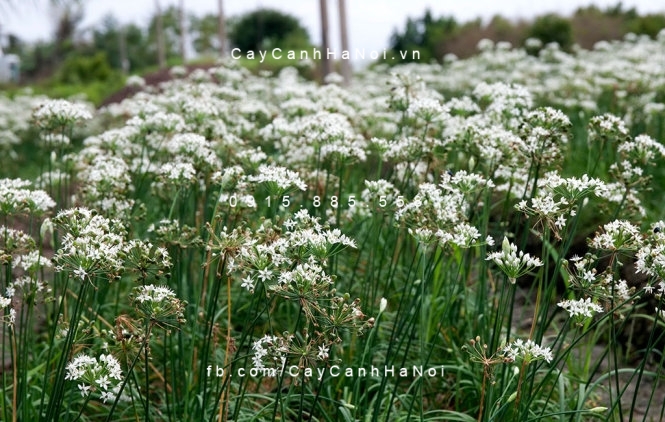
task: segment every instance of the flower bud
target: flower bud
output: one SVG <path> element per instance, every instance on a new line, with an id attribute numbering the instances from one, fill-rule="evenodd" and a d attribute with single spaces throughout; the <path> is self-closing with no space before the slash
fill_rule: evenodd
<path id="1" fill-rule="evenodd" d="M 505 235 L 504 238 L 502 242 L 502 250 L 504 254 L 509 255 L 511 252 L 510 243 L 507 237 Z"/>

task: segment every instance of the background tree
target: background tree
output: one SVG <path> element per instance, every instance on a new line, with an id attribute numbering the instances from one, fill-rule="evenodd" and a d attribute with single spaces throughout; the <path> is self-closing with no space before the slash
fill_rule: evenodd
<path id="1" fill-rule="evenodd" d="M 126 40 L 128 59 L 131 71 L 134 72 L 157 64 L 156 56 L 154 54 L 154 43 L 141 27 L 134 24 L 124 25 L 125 38 Z"/>
<path id="2" fill-rule="evenodd" d="M 607 40 L 607 41 L 620 39 L 624 34 L 623 25 L 624 17 L 617 13 L 616 9 L 603 11 L 596 6 L 590 6 L 577 9 L 571 19 L 575 41 L 580 46 L 588 49 L 593 48 L 594 44 L 602 40 Z"/>
<path id="3" fill-rule="evenodd" d="M 193 47 L 196 53 L 205 55 L 209 55 L 219 51 L 221 47 L 219 44 L 219 20 L 217 14 L 207 14 L 201 17 L 191 15 L 189 19 L 190 34 Z"/>
<path id="4" fill-rule="evenodd" d="M 300 23 L 296 17 L 271 9 L 260 9 L 241 16 L 232 26 L 229 34 L 229 38 L 234 47 L 240 48 L 243 52 L 260 50 L 278 47 L 285 49 L 292 49 L 307 48 L 311 46 L 308 32 Z"/>
<path id="5" fill-rule="evenodd" d="M 81 85 L 90 84 L 96 82 L 108 82 L 113 76 L 113 72 L 109 64 L 106 52 L 99 51 L 90 56 L 70 55 L 59 68 L 56 77 L 57 81 L 62 84 L 75 85 Z"/>
<path id="6" fill-rule="evenodd" d="M 121 27 L 117 19 L 114 15 L 109 14 L 104 17 L 100 25 L 92 29 L 92 41 L 91 50 L 96 51 L 105 51 L 109 65 L 115 69 L 122 69 L 122 61 L 120 49 Z"/>
<path id="7" fill-rule="evenodd" d="M 184 0 L 180 0 L 178 10 L 178 23 L 179 35 L 178 40 L 179 54 L 182 61 L 184 64 L 186 61 L 186 46 L 187 25 L 185 17 L 185 11 Z"/>
<path id="8" fill-rule="evenodd" d="M 393 53 L 388 55 L 395 58 L 388 61 L 407 62 L 415 60 L 411 51 L 420 51 L 420 61 L 428 62 L 434 60 L 441 61 L 445 52 L 445 42 L 453 38 L 458 32 L 459 26 L 456 20 L 451 16 L 444 16 L 434 19 L 430 11 L 427 9 L 422 18 L 414 19 L 408 17 L 403 32 L 395 30 L 390 39 L 390 49 Z M 400 52 L 408 52 L 405 58 L 400 57 Z"/>
<path id="9" fill-rule="evenodd" d="M 84 0 L 60 0 L 58 1 L 52 1 L 50 5 L 51 11 L 50 15 L 54 21 L 55 25 L 54 44 L 54 59 L 56 63 L 64 60 L 66 55 L 73 50 L 74 37 L 78 28 L 84 17 Z"/>
<path id="10" fill-rule="evenodd" d="M 324 53 L 321 58 L 321 63 L 322 77 L 324 78 L 330 73 L 332 68 L 330 59 L 328 56 L 327 52 L 329 48 L 329 25 L 327 5 L 327 0 L 319 0 L 321 28 L 322 49 Z"/>
<path id="11" fill-rule="evenodd" d="M 150 32 L 152 34 L 154 34 L 154 38 L 156 46 L 157 52 L 157 56 L 160 69 L 165 68 L 166 64 L 166 60 L 164 28 L 164 17 L 161 11 L 161 8 L 159 0 L 155 0 L 156 14 L 154 20 L 154 25 Z"/>
<path id="12" fill-rule="evenodd" d="M 0 43 L 2 43 L 2 48 L 3 52 L 7 54 L 11 54 L 22 55 L 27 45 L 20 38 L 13 34 L 7 34 L 7 36 L 0 38 Z"/>
<path id="13" fill-rule="evenodd" d="M 650 14 L 643 16 L 637 16 L 627 21 L 625 25 L 626 31 L 642 35 L 647 35 L 652 38 L 655 38 L 661 30 L 665 28 L 665 15 L 661 14 Z"/>
<path id="14" fill-rule="evenodd" d="M 158 43 L 157 35 L 158 23 L 161 15 L 163 30 L 165 59 L 167 62 L 171 60 L 180 58 L 180 51 L 179 49 L 181 33 L 180 14 L 179 8 L 175 6 L 170 6 L 160 14 L 156 14 L 151 20 L 148 29 L 148 35 L 149 43 L 152 45 L 151 49 L 157 57 L 157 49 Z"/>
<path id="15" fill-rule="evenodd" d="M 567 50 L 572 46 L 574 40 L 573 33 L 573 29 L 570 20 L 555 14 L 548 14 L 537 18 L 529 30 L 528 35 L 530 37 L 539 39 L 544 45 L 553 42 L 557 42 L 562 49 Z"/>
<path id="16" fill-rule="evenodd" d="M 218 22 L 218 34 L 219 50 L 220 56 L 224 56 L 227 52 L 227 42 L 226 23 L 226 19 L 225 15 L 224 10 L 223 0 L 218 0 L 218 16 L 217 14 Z"/>
<path id="17" fill-rule="evenodd" d="M 102 51 L 106 52 L 107 59 L 111 68 L 119 70 L 123 69 L 123 55 L 121 51 L 123 38 L 124 40 L 125 52 L 124 57 L 127 63 L 129 70 L 133 72 L 157 64 L 157 60 L 152 53 L 155 49 L 149 45 L 150 41 L 143 30 L 135 24 L 131 24 L 122 26 L 113 15 L 107 15 L 102 21 L 101 25 L 93 29 L 92 44 L 88 50 L 91 53 L 97 51 Z"/>
<path id="18" fill-rule="evenodd" d="M 343 51 L 350 51 L 349 42 L 347 22 L 346 9 L 346 0 L 338 0 L 339 13 L 340 29 L 340 38 L 341 46 Z M 344 78 L 344 83 L 347 87 L 350 82 L 352 74 L 351 64 L 349 60 L 342 60 L 341 65 L 341 71 Z"/>

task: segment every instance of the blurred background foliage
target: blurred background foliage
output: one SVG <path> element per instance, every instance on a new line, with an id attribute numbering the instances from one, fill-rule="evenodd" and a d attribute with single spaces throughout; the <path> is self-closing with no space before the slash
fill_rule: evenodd
<path id="1" fill-rule="evenodd" d="M 428 10 L 418 19 L 408 18 L 403 29 L 395 29 L 391 37 L 389 49 L 394 52 L 409 50 L 417 50 L 422 53 L 419 59 L 410 54 L 403 58 L 398 54 L 388 54 L 390 63 L 415 61 L 419 62 L 442 61 L 445 54 L 453 54 L 460 58 L 465 58 L 477 53 L 476 46 L 481 39 L 489 39 L 495 42 L 504 41 L 509 42 L 514 46 L 522 46 L 528 38 L 537 38 L 545 45 L 551 42 L 557 42 L 562 49 L 568 50 L 575 44 L 590 50 L 596 42 L 622 39 L 628 33 L 655 37 L 661 29 L 665 28 L 665 14 L 651 14 L 640 16 L 634 8 L 626 9 L 619 3 L 615 6 L 604 9 L 593 6 L 578 8 L 573 15 L 568 17 L 552 14 L 537 17 L 531 21 L 520 20 L 514 21 L 499 15 L 495 16 L 487 23 L 483 23 L 481 19 L 465 22 L 457 22 L 453 16 L 434 18 Z"/>
<path id="2" fill-rule="evenodd" d="M 219 51 L 219 17 L 213 13 L 197 17 L 173 5 L 155 14 L 145 26 L 121 23 L 110 14 L 93 27 L 81 27 L 85 9 L 91 5 L 85 0 L 53 0 L 51 6 L 55 29 L 51 40 L 29 43 L 10 33 L 0 37 L 4 53 L 21 56 L 21 86 L 30 86 L 35 92 L 57 97 L 74 93 L 84 93 L 90 101 L 98 105 L 123 87 L 125 76 L 131 74 L 148 75 L 160 69 L 157 28 L 161 19 L 165 50 L 165 64 L 171 66 L 185 63 L 201 66 L 214 63 Z M 556 41 L 562 49 L 569 51 L 576 45 L 590 50 L 596 42 L 621 39 L 627 33 L 643 34 L 653 37 L 665 26 L 665 14 L 639 15 L 634 8 L 628 9 L 619 4 L 602 10 L 595 6 L 582 7 L 569 17 L 552 14 L 537 17 L 530 21 L 508 19 L 498 14 L 486 23 L 479 19 L 461 22 L 450 16 L 435 16 L 428 10 L 419 18 L 407 18 L 403 28 L 396 28 L 388 41 L 385 63 L 394 64 L 412 61 L 441 63 L 448 53 L 462 59 L 476 54 L 478 42 L 483 39 L 509 42 L 514 46 L 522 46 L 528 38 L 538 38 L 544 45 Z M 311 50 L 314 46 L 306 29 L 296 17 L 279 11 L 265 8 L 225 19 L 229 51 L 236 46 L 244 52 L 279 47 L 285 50 Z M 264 63 L 244 59 L 241 63 L 254 71 L 263 70 L 278 71 L 282 68 L 296 64 L 285 56 L 280 60 L 269 59 Z M 420 51 L 420 58 L 408 53 L 402 56 L 397 51 Z M 316 71 L 301 72 L 310 79 L 319 77 Z M 9 94 L 21 87 L 3 86 Z M 12 6 L 12 0 L 3 0 L 5 9 Z M 183 55 L 183 36 L 186 41 L 188 53 Z M 538 54 L 537 50 L 529 49 L 530 54 Z"/>

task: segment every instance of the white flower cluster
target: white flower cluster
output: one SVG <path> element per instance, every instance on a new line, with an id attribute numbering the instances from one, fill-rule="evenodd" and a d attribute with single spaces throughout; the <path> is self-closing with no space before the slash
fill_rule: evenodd
<path id="1" fill-rule="evenodd" d="M 30 190 L 29 187 L 33 184 L 29 181 L 20 179 L 0 179 L 0 213 L 7 215 L 29 213 L 40 215 L 49 211 L 57 205 L 54 200 L 43 190 Z"/>
<path id="2" fill-rule="evenodd" d="M 116 277 L 121 271 L 123 267 L 123 261 L 121 256 L 124 240 L 123 234 L 124 228 L 116 221 L 112 221 L 85 208 L 76 208 L 61 211 L 52 221 L 65 230 L 62 240 L 62 247 L 56 251 L 54 258 L 56 271 L 69 271 L 82 281 L 91 281 L 94 276 Z"/>
<path id="3" fill-rule="evenodd" d="M 179 160 L 190 162 L 196 167 L 209 169 L 215 171 L 221 169 L 221 162 L 213 150 L 211 149 L 212 145 L 205 137 L 194 133 L 177 133 L 165 145 L 166 150 Z"/>
<path id="4" fill-rule="evenodd" d="M 607 184 L 599 179 L 589 177 L 586 173 L 579 177 L 574 177 L 563 178 L 556 172 L 548 172 L 543 179 L 539 180 L 538 184 L 539 188 L 547 189 L 564 198 L 568 203 L 572 204 L 592 194 L 600 198 L 605 198 L 608 194 Z"/>
<path id="5" fill-rule="evenodd" d="M 142 303 L 149 302 L 158 303 L 171 300 L 177 297 L 175 294 L 169 287 L 163 286 L 145 285 L 147 286 L 140 286 L 135 297 L 135 301 Z"/>
<path id="6" fill-rule="evenodd" d="M 9 307 L 11 304 L 11 299 L 7 297 L 4 297 L 0 296 L 0 309 L 7 307 Z"/>
<path id="7" fill-rule="evenodd" d="M 314 280 L 318 284 L 326 284 L 333 287 L 333 281 L 331 277 L 327 275 L 322 267 L 318 265 L 305 263 L 306 264 L 298 264 L 293 270 L 289 271 L 281 272 L 278 277 L 278 281 L 279 285 L 276 289 L 283 288 L 289 289 L 292 282 L 294 285 L 294 290 L 299 291 L 305 291 L 310 290 Z"/>
<path id="8" fill-rule="evenodd" d="M 131 303 L 134 305 L 137 312 L 141 317 L 149 319 L 153 323 L 161 327 L 175 327 L 185 322 L 184 315 L 184 311 L 185 303 L 179 299 L 173 291 L 167 286 L 157 286 L 149 285 L 138 286 L 134 288 L 130 298 Z"/>
<path id="9" fill-rule="evenodd" d="M 92 393 L 99 393 L 99 397 L 104 403 L 115 400 L 121 386 L 120 382 L 123 378 L 121 367 L 117 359 L 112 354 L 102 354 L 97 358 L 84 354 L 79 354 L 73 360 L 69 362 L 66 368 L 67 373 L 65 377 L 66 380 L 79 381 L 78 386 L 81 396 L 86 397 Z"/>
<path id="10" fill-rule="evenodd" d="M 259 147 L 255 147 L 254 149 L 248 149 L 241 151 L 237 152 L 237 158 L 241 161 L 246 161 L 252 164 L 258 164 L 264 161 L 268 158 L 267 154 Z"/>
<path id="11" fill-rule="evenodd" d="M 242 280 L 242 287 L 253 293 L 257 279 L 266 284 L 272 292 L 281 294 L 293 288 L 308 290 L 329 290 L 332 285 L 332 278 L 324 271 L 328 258 L 339 253 L 347 247 L 356 248 L 356 242 L 337 229 L 326 229 L 319 223 L 319 219 L 309 215 L 307 210 L 303 209 L 284 222 L 285 230 L 282 237 L 271 242 L 257 244 L 248 241 L 240 248 L 238 256 L 229 258 L 232 268 L 238 266 L 251 269 Z"/>
<path id="12" fill-rule="evenodd" d="M 462 214 L 466 211 L 468 204 L 465 200 L 461 192 L 455 191 L 445 193 L 432 183 L 424 183 L 419 186 L 418 192 L 412 200 L 396 211 L 395 217 L 398 221 L 410 218 L 419 222 L 421 226 L 436 228 L 453 226 L 462 220 Z"/>
<path id="13" fill-rule="evenodd" d="M 511 283 L 515 283 L 518 278 L 528 273 L 535 268 L 542 266 L 543 262 L 538 257 L 531 257 L 527 252 L 526 254 L 522 251 L 517 252 L 517 246 L 508 241 L 505 236 L 502 245 L 502 250 L 488 254 L 486 260 L 494 261 L 497 266 L 507 275 Z"/>
<path id="14" fill-rule="evenodd" d="M 591 129 L 591 139 L 600 140 L 615 140 L 619 143 L 622 143 L 628 140 L 629 136 L 629 132 L 624 122 L 621 118 L 611 114 L 604 114 L 600 116 L 596 116 L 591 119 L 589 125 Z"/>
<path id="15" fill-rule="evenodd" d="M 407 114 L 425 121 L 428 122 L 445 117 L 445 114 L 448 110 L 441 103 L 438 99 L 429 97 L 424 97 L 422 98 L 418 98 L 409 103 L 407 110 Z"/>
<path id="16" fill-rule="evenodd" d="M 638 250 L 636 254 L 637 259 L 635 264 L 638 272 L 646 274 L 654 278 L 656 282 L 662 283 L 665 279 L 665 233 L 663 232 L 665 225 L 665 221 L 659 221 L 652 224 L 650 233 L 646 237 L 643 244 Z"/>
<path id="17" fill-rule="evenodd" d="M 279 158 L 290 166 L 311 166 L 312 162 L 326 159 L 330 160 L 339 159 L 345 162 L 360 161 L 365 161 L 367 156 L 366 148 L 367 143 L 363 137 L 358 135 L 346 114 L 321 110 L 321 105 L 318 111 L 304 116 L 278 117 L 259 131 L 260 135 L 267 139 L 274 140 L 281 153 Z M 335 92 L 333 98 L 342 95 L 338 92 Z M 352 115 L 354 111 L 350 109 L 348 114 Z M 325 97 L 325 101 L 334 100 Z"/>
<path id="18" fill-rule="evenodd" d="M 20 268 L 24 271 L 32 273 L 36 273 L 39 269 L 44 268 L 50 268 L 52 265 L 50 260 L 44 256 L 37 250 L 32 250 L 26 254 L 22 254 L 15 257 L 14 261 L 12 263 L 12 268 Z"/>
<path id="19" fill-rule="evenodd" d="M 602 198 L 607 198 L 609 190 L 608 185 L 598 179 L 589 177 L 585 174 L 579 178 L 575 177 L 563 178 L 555 170 L 545 174 L 543 178 L 538 181 L 538 190 L 536 194 L 530 201 L 522 200 L 514 207 L 529 216 L 536 216 L 541 225 L 540 229 L 550 229 L 557 239 L 561 239 L 560 231 L 568 225 L 568 218 L 576 216 L 579 209 L 586 204 L 585 200 L 592 195 Z"/>
<path id="20" fill-rule="evenodd" d="M 16 93 L 16 95 L 8 96 L 4 93 L 0 93 L 0 147 L 9 152 L 8 156 L 12 156 L 15 151 L 12 151 L 13 146 L 20 143 L 24 135 L 30 130 L 33 119 L 32 111 L 47 99 L 41 96 Z"/>
<path id="21" fill-rule="evenodd" d="M 646 217 L 646 211 L 640 200 L 638 191 L 634 188 L 619 181 L 620 182 L 609 183 L 607 184 L 608 192 L 608 197 L 606 198 L 608 202 L 616 204 L 624 204 L 627 210 L 633 214 L 642 217 Z"/>
<path id="22" fill-rule="evenodd" d="M 421 242 L 427 244 L 436 241 L 440 246 L 453 245 L 464 248 L 479 245 L 481 235 L 478 229 L 469 224 L 467 215 L 470 208 L 469 202 L 466 198 L 471 194 L 494 186 L 493 182 L 479 175 L 461 170 L 455 176 L 445 172 L 441 177 L 441 183 L 437 186 L 431 183 L 422 183 L 418 188 L 418 192 L 411 201 L 398 208 L 395 214 L 396 221 L 404 221 L 408 228 L 409 232 Z M 489 236 L 483 241 L 487 244 L 493 245 L 493 239 Z"/>
<path id="23" fill-rule="evenodd" d="M 139 128 L 142 132 L 147 133 L 153 132 L 162 134 L 167 133 L 184 131 L 187 127 L 185 120 L 180 114 L 159 110 L 152 113 L 145 113 L 144 116 L 135 116 L 128 120 L 126 125 Z"/>
<path id="24" fill-rule="evenodd" d="M 655 140 L 647 135 L 643 134 L 619 145 L 617 151 L 644 165 L 652 163 L 657 154 L 659 159 L 665 157 L 665 146 Z"/>
<path id="25" fill-rule="evenodd" d="M 435 146 L 441 145 L 442 141 L 428 137 L 416 136 L 401 136 L 389 141 L 384 139 L 374 138 L 371 141 L 377 148 L 383 152 L 382 156 L 384 160 L 392 159 L 398 161 L 411 161 L 420 159 Z"/>
<path id="26" fill-rule="evenodd" d="M 152 234 L 156 239 L 160 243 L 179 245 L 182 247 L 187 247 L 200 242 L 199 232 L 194 228 L 187 225 L 181 225 L 177 219 L 162 219 L 156 223 L 150 224 L 148 227 L 147 232 Z"/>
<path id="27" fill-rule="evenodd" d="M 272 368 L 279 370 L 283 370 L 287 359 L 288 349 L 287 340 L 266 334 L 261 338 L 255 341 L 252 346 L 254 353 L 252 357 L 253 367 L 257 369 Z M 268 366 L 266 366 L 266 358 L 269 358 Z"/>
<path id="28" fill-rule="evenodd" d="M 135 201 L 127 196 L 134 190 L 131 180 L 129 168 L 125 161 L 119 157 L 102 154 L 95 157 L 90 165 L 83 168 L 78 174 L 82 184 L 81 189 L 85 205 L 93 209 L 101 210 L 107 217 L 127 217 Z"/>
<path id="29" fill-rule="evenodd" d="M 610 166 L 610 172 L 621 184 L 629 186 L 638 186 L 643 179 L 644 173 L 644 168 L 634 165 L 630 160 L 621 160 L 621 161 L 612 163 Z"/>
<path id="30" fill-rule="evenodd" d="M 599 274 L 596 268 L 598 259 L 591 254 L 587 254 L 584 258 L 576 257 L 571 258 L 565 268 L 569 275 L 569 280 L 573 288 L 579 292 L 580 296 L 589 298 L 593 303 L 598 302 L 606 307 L 624 303 L 629 303 L 634 292 L 634 288 L 629 287 L 627 281 L 623 279 L 616 279 L 610 271 L 605 271 Z M 572 262 L 574 270 L 570 268 Z"/>
<path id="31" fill-rule="evenodd" d="M 145 87 L 146 83 L 145 79 L 138 75 L 129 75 L 126 80 L 125 85 L 129 87 L 135 87 L 140 88 Z"/>
<path id="32" fill-rule="evenodd" d="M 83 120 L 90 120 L 93 116 L 89 109 L 86 105 L 79 103 L 73 103 L 69 101 L 60 99 L 48 100 L 38 106 L 33 115 L 35 119 L 40 126 L 61 126 Z"/>
<path id="33" fill-rule="evenodd" d="M 39 258 L 39 254 L 34 255 L 37 249 L 35 240 L 28 234 L 20 230 L 13 229 L 0 225 L 0 264 L 16 268 L 17 266 L 28 267 L 26 270 L 32 270 L 37 271 L 34 264 L 44 263 L 44 260 Z"/>
<path id="34" fill-rule="evenodd" d="M 523 341 L 522 339 L 518 339 L 513 342 L 505 346 L 502 350 L 504 357 L 510 361 L 515 361 L 520 359 L 527 363 L 527 364 L 535 361 L 542 360 L 546 361 L 547 363 L 551 363 L 554 357 L 550 348 L 549 347 L 545 348 L 540 346 L 530 339 Z"/>
<path id="35" fill-rule="evenodd" d="M 463 169 L 453 174 L 446 172 L 442 174 L 439 186 L 445 190 L 451 192 L 458 190 L 464 194 L 469 194 L 485 188 L 494 188 L 494 182 L 485 178 L 481 175 L 476 173 L 469 173 Z"/>
<path id="36" fill-rule="evenodd" d="M 11 297 L 6 297 L 0 296 L 0 321 L 4 322 L 10 326 L 14 326 L 16 319 L 16 310 L 12 306 L 12 301 Z M 3 316 L 7 308 L 8 312 L 6 316 Z"/>
<path id="37" fill-rule="evenodd" d="M 557 303 L 557 307 L 558 306 L 566 310 L 571 318 L 580 316 L 589 318 L 593 316 L 593 314 L 603 312 L 603 308 L 599 305 L 591 301 L 591 298 L 585 298 L 587 299 L 569 300 L 565 300 Z"/>
<path id="38" fill-rule="evenodd" d="M 29 276 L 23 276 L 15 279 L 7 286 L 5 296 L 7 298 L 17 297 L 19 291 L 23 291 L 24 297 L 38 294 L 45 295 L 53 291 L 45 281 L 33 278 Z"/>
<path id="39" fill-rule="evenodd" d="M 163 176 L 172 183 L 185 186 L 196 180 L 196 171 L 193 165 L 188 162 L 175 162 L 173 163 L 169 162 L 162 165 L 158 173 Z"/>
<path id="40" fill-rule="evenodd" d="M 507 84 L 503 82 L 490 83 L 480 82 L 473 91 L 473 96 L 486 105 L 485 110 L 486 113 L 496 119 L 501 120 L 507 118 L 506 123 L 508 128 L 514 129 L 518 127 L 520 119 L 533 104 L 533 97 L 531 93 L 525 86 L 516 84 Z"/>
<path id="41" fill-rule="evenodd" d="M 306 209 L 302 209 L 284 222 L 284 230 L 274 228 L 271 222 L 267 221 L 253 234 L 247 229 L 237 228 L 230 232 L 225 228 L 214 236 L 215 241 L 209 247 L 224 253 L 229 274 L 238 273 L 241 288 L 253 293 L 260 288 L 263 295 L 286 301 L 295 301 L 301 307 L 304 317 L 309 323 L 321 328 L 308 338 L 306 349 L 309 357 L 315 357 L 315 349 L 341 341 L 342 330 L 361 330 L 372 325 L 374 320 L 366 320 L 358 299 L 348 303 L 349 298 L 339 295 L 332 276 L 326 270 L 332 257 L 349 247 L 356 248 L 356 243 L 338 229 L 329 229 L 321 224 L 318 217 L 311 216 Z"/>
<path id="42" fill-rule="evenodd" d="M 627 251 L 633 251 L 638 249 L 642 244 L 642 238 L 639 227 L 636 226 L 628 221 L 622 220 L 615 220 L 602 226 L 603 233 L 598 233 L 590 240 L 589 245 L 593 248 L 601 250 L 606 250 L 614 252 Z"/>
<path id="43" fill-rule="evenodd" d="M 525 117 L 525 122 L 522 126 L 519 132 L 524 142 L 518 144 L 520 153 L 532 162 L 542 165 L 551 165 L 562 160 L 564 149 L 568 142 L 569 132 L 572 127 L 571 123 L 567 116 L 561 111 L 549 107 L 545 107 L 528 112 Z"/>
<path id="44" fill-rule="evenodd" d="M 248 176 L 248 181 L 256 183 L 265 183 L 271 195 L 280 196 L 285 193 L 297 190 L 305 191 L 307 187 L 306 183 L 299 177 L 298 173 L 279 166 L 273 166 L 261 165 L 258 170 L 258 174 Z"/>
<path id="45" fill-rule="evenodd" d="M 134 126 L 127 125 L 117 128 L 111 128 L 100 134 L 88 137 L 84 139 L 83 144 L 84 148 L 76 155 L 80 162 L 91 162 L 97 157 L 103 155 L 109 155 L 123 158 L 132 169 L 137 166 L 132 164 L 135 159 L 139 165 L 141 161 L 138 157 L 141 155 L 142 147 L 140 140 L 141 130 Z"/>
<path id="46" fill-rule="evenodd" d="M 366 217 L 387 210 L 392 210 L 397 198 L 399 197 L 399 191 L 395 188 L 393 184 L 384 179 L 380 179 L 375 181 L 365 180 L 365 187 L 360 196 L 361 200 L 358 205 L 348 210 L 347 216 L 351 218 L 355 216 Z"/>

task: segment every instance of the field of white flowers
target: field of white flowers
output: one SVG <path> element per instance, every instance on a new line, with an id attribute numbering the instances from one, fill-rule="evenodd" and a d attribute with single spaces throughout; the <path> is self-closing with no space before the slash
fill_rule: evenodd
<path id="1" fill-rule="evenodd" d="M 665 335 L 665 188 L 665 31 L 655 40 L 635 37 L 569 53 L 547 45 L 537 57 L 500 43 L 481 42 L 479 55 L 463 61 L 447 56 L 444 65 L 379 66 L 356 75 L 351 88 L 340 87 L 334 74 L 325 85 L 304 81 L 292 67 L 273 75 L 253 75 L 229 61 L 207 71 L 173 71 L 174 79 L 99 110 L 77 101 L 54 100 L 28 95 L 0 98 L 0 334 L 0 421 L 211 421 L 234 420 L 400 421 L 405 420 L 510 421 L 661 420 L 665 411 L 662 394 Z"/>

